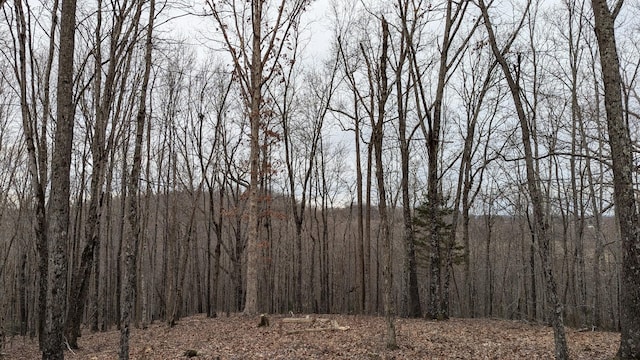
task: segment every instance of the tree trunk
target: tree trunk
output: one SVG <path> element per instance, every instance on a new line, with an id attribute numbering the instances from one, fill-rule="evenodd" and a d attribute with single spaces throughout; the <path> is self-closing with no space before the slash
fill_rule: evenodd
<path id="1" fill-rule="evenodd" d="M 265 64 L 281 56 L 290 33 L 296 29 L 301 15 L 306 7 L 308 0 L 299 0 L 283 3 L 275 10 L 277 20 L 268 26 L 268 31 L 262 32 L 268 21 L 262 10 L 271 9 L 271 3 L 266 1 L 253 0 L 246 2 L 246 7 L 251 6 L 250 10 L 239 3 L 221 3 L 214 1 L 206 1 L 223 35 L 225 46 L 232 58 L 234 70 L 234 78 L 239 82 L 241 93 L 246 105 L 245 109 L 248 114 L 250 131 L 250 143 L 249 166 L 250 179 L 247 190 L 249 207 L 248 214 L 246 256 L 246 283 L 244 313 L 248 315 L 255 315 L 258 311 L 258 278 L 259 238 L 258 233 L 259 211 L 258 204 L 259 196 L 260 148 L 259 141 L 262 122 L 263 92 L 266 83 L 276 72 L 276 66 L 265 68 Z M 236 39 L 240 44 L 233 43 L 232 39 Z M 251 30 L 245 28 L 250 22 Z M 227 21 L 229 13 L 232 21 Z"/>
<path id="2" fill-rule="evenodd" d="M 62 0 L 60 36 L 60 47 L 58 64 L 57 111 L 58 116 L 54 140 L 54 150 L 52 156 L 51 193 L 49 204 L 48 232 L 53 246 L 50 256 L 50 286 L 47 292 L 47 308 L 46 337 L 41 357 L 48 360 L 64 359 L 63 322 L 66 308 L 67 258 L 67 247 L 69 235 L 70 187 L 70 170 L 73 140 L 74 118 L 73 84 L 74 70 L 75 28 L 76 0 Z"/>
<path id="3" fill-rule="evenodd" d="M 411 207 L 411 198 L 409 192 L 409 178 L 410 144 L 411 138 L 407 139 L 407 129 L 408 99 L 411 83 L 407 80 L 407 91 L 403 93 L 403 85 L 402 78 L 405 62 L 409 61 L 410 37 L 414 36 L 414 26 L 409 30 L 408 25 L 408 1 L 398 1 L 398 7 L 402 24 L 402 31 L 398 64 L 395 75 L 398 112 L 398 120 L 401 162 L 401 179 L 402 207 L 405 253 L 405 268 L 403 272 L 403 278 L 406 288 L 404 296 L 406 300 L 406 309 L 408 317 L 418 317 L 422 315 L 417 276 L 417 266 L 415 248 L 415 238 Z"/>
<path id="4" fill-rule="evenodd" d="M 145 54 L 145 64 L 139 99 L 139 106 L 136 118 L 135 142 L 132 166 L 128 184 L 128 204 L 126 216 L 130 227 L 125 252 L 125 278 L 122 289 L 120 323 L 120 343 L 119 360 L 129 360 L 129 344 L 130 326 L 133 314 L 137 289 L 137 279 L 136 275 L 138 251 L 141 233 L 139 214 L 139 183 L 142 164 L 142 149 L 145 125 L 147 118 L 147 92 L 151 70 L 152 56 L 152 44 L 155 13 L 155 0 L 150 0 L 149 9 L 149 20 L 147 27 Z M 140 20 L 140 14 L 144 1 L 140 1 L 137 9 L 136 19 Z"/>
<path id="5" fill-rule="evenodd" d="M 263 76 L 263 64 L 261 54 L 263 1 L 252 1 L 252 11 L 251 15 L 252 27 L 252 49 L 250 71 L 250 79 L 251 83 L 249 103 L 250 139 L 250 160 L 249 209 L 247 236 L 247 263 L 246 282 L 245 303 L 243 311 L 244 315 L 255 315 L 258 311 L 257 305 L 258 289 L 258 221 L 259 173 L 259 159 L 260 155 L 259 140 L 261 117 L 262 88 Z"/>
<path id="6" fill-rule="evenodd" d="M 550 245 L 550 237 L 547 217 L 544 209 L 542 195 L 539 187 L 540 183 L 534 163 L 531 140 L 532 136 L 522 100 L 522 95 L 518 84 L 511 73 L 511 69 L 505 58 L 505 51 L 501 51 L 498 47 L 492 25 L 484 1 L 480 0 L 479 3 L 486 28 L 488 33 L 490 46 L 503 71 L 509 86 L 520 124 L 525 160 L 527 180 L 527 187 L 533 208 L 534 222 L 534 231 L 539 241 L 539 248 L 547 290 L 548 301 L 552 305 L 551 322 L 554 330 L 555 352 L 556 359 L 568 359 L 568 352 L 563 321 L 563 307 L 559 300 L 552 265 L 552 257 Z M 525 13 L 528 13 L 529 1 Z M 521 24 L 525 20 L 523 15 Z"/>
<path id="7" fill-rule="evenodd" d="M 224 194 L 224 182 L 220 185 L 219 202 L 218 217 L 217 221 L 218 225 L 215 227 L 216 239 L 216 243 L 214 248 L 213 271 L 211 282 L 207 285 L 212 289 L 210 296 L 211 304 L 207 314 L 211 317 L 216 317 L 217 313 L 217 304 L 219 280 L 220 268 L 220 261 L 222 238 L 222 214 Z"/>
<path id="8" fill-rule="evenodd" d="M 224 198 L 224 181 L 219 184 L 218 212 L 217 217 L 215 212 L 214 191 L 213 185 L 207 178 L 207 185 L 209 196 L 209 226 L 212 226 L 215 234 L 215 244 L 213 254 L 211 252 L 211 244 L 212 240 L 211 231 L 208 227 L 207 234 L 207 264 L 206 269 L 207 273 L 206 280 L 207 285 L 206 290 L 206 299 L 207 317 L 217 317 L 217 308 L 218 286 L 220 267 L 220 262 L 222 235 L 222 217 Z"/>
<path id="9" fill-rule="evenodd" d="M 20 332 L 19 332 L 21 336 L 26 336 L 27 332 L 28 324 L 28 314 L 27 295 L 26 291 L 28 282 L 27 281 L 27 261 L 28 257 L 25 251 L 21 256 L 20 270 L 19 277 L 19 283 L 23 285 L 19 288 L 19 304 L 20 308 L 19 312 L 20 320 Z"/>
<path id="10" fill-rule="evenodd" d="M 613 166 L 615 209 L 622 241 L 621 308 L 621 339 L 617 357 L 621 359 L 640 359 L 640 221 L 634 191 L 633 175 L 634 167 L 630 129 L 623 116 L 622 97 L 622 82 L 620 72 L 620 63 L 617 51 L 614 26 L 614 22 L 624 0 L 618 0 L 613 11 L 608 8 L 607 0 L 591 0 L 595 21 L 595 30 L 598 42 L 603 79 L 609 141 Z"/>
<path id="11" fill-rule="evenodd" d="M 355 143 L 356 169 L 356 186 L 357 230 L 356 237 L 358 256 L 358 281 L 360 289 L 360 307 L 365 314 L 367 308 L 368 288 L 368 258 L 365 256 L 366 252 L 366 247 L 364 234 L 363 189 L 363 184 L 360 137 L 360 130 L 359 126 L 360 122 L 356 114 L 355 125 L 355 132 L 354 139 Z M 357 106 L 354 102 L 354 107 L 357 112 Z"/>
<path id="12" fill-rule="evenodd" d="M 386 347 L 389 349 L 397 349 L 395 325 L 395 307 L 392 294 L 393 281 L 392 264 L 392 241 L 390 231 L 390 227 L 387 210 L 387 206 L 386 193 L 384 179 L 384 168 L 382 156 L 383 135 L 385 115 L 385 108 L 388 97 L 388 84 L 386 72 L 387 64 L 388 45 L 389 31 L 388 24 L 383 16 L 382 21 L 382 50 L 379 67 L 379 74 L 380 78 L 375 80 L 379 84 L 378 93 L 378 120 L 372 123 L 373 132 L 372 137 L 375 156 L 376 175 L 376 179 L 378 191 L 378 207 L 380 219 L 383 262 L 382 266 L 383 282 L 383 305 L 387 328 L 385 338 Z M 370 70 L 369 74 L 373 74 Z"/>
<path id="13" fill-rule="evenodd" d="M 124 73 L 130 68 L 131 56 L 122 56 L 126 46 L 116 46 L 121 40 L 122 27 L 127 17 L 124 13 L 127 8 L 122 8 L 110 35 L 111 44 L 109 55 L 109 63 L 104 84 L 102 84 L 103 61 L 101 48 L 103 39 L 101 30 L 102 22 L 102 1 L 98 1 L 98 9 L 96 30 L 95 65 L 95 120 L 91 144 L 92 162 L 91 185 L 91 194 L 85 228 L 85 236 L 86 242 L 81 257 L 79 266 L 73 275 L 71 284 L 70 301 L 65 327 L 65 335 L 71 348 L 78 349 L 77 339 L 80 335 L 80 327 L 87 297 L 94 257 L 94 253 L 100 244 L 101 220 L 103 205 L 103 187 L 108 166 L 107 129 L 110 119 L 117 119 L 121 114 L 111 114 L 111 110 L 114 100 L 114 85 L 119 66 L 122 62 L 126 63 Z M 113 130 L 109 142 L 109 147 L 113 143 Z M 113 120 L 114 127 L 117 121 Z"/>
<path id="14" fill-rule="evenodd" d="M 58 14 L 59 1 L 55 0 L 51 11 L 52 17 L 50 30 L 49 49 L 44 76 L 44 99 L 42 113 L 44 114 L 41 120 L 40 133 L 38 133 L 36 115 L 30 106 L 28 95 L 29 80 L 27 76 L 27 70 L 29 63 L 27 56 L 27 48 L 32 49 L 26 42 L 31 36 L 28 30 L 27 18 L 21 1 L 15 1 L 15 12 L 17 25 L 18 49 L 15 61 L 18 65 L 15 75 L 19 84 L 21 117 L 28 158 L 28 164 L 31 187 L 35 200 L 34 208 L 35 216 L 34 226 L 35 244 L 38 256 L 38 302 L 37 331 L 40 349 L 44 351 L 47 293 L 49 273 L 48 265 L 49 255 L 45 188 L 48 182 L 48 136 L 47 132 L 50 107 L 50 92 L 51 70 L 54 59 L 56 29 L 58 22 L 57 12 Z"/>

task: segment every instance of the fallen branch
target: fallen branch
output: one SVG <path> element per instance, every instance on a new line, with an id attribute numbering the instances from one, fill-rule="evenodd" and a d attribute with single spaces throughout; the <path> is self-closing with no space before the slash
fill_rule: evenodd
<path id="1" fill-rule="evenodd" d="M 304 318 L 284 318 L 280 321 L 283 323 L 312 323 L 316 320 L 314 318 L 310 318 L 308 315 Z"/>
<path id="2" fill-rule="evenodd" d="M 322 323 L 321 327 L 310 327 L 302 329 L 287 330 L 285 333 L 286 335 L 307 332 L 335 331 L 345 331 L 351 328 L 347 326 L 341 326 L 334 320 L 323 318 L 312 318 L 308 316 L 302 318 L 285 318 L 281 320 L 280 327 L 281 329 L 282 323 L 298 323 L 307 324 Z"/>

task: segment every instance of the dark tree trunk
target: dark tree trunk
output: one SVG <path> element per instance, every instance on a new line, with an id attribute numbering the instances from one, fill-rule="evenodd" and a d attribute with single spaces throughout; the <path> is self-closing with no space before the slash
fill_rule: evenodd
<path id="1" fill-rule="evenodd" d="M 603 78 L 609 141 L 613 165 L 615 209 L 622 241 L 621 308 L 621 340 L 617 356 L 621 359 L 640 359 L 640 221 L 634 192 L 633 175 L 634 167 L 630 129 L 623 116 L 622 95 L 622 81 L 620 73 L 620 63 L 617 51 L 614 26 L 614 22 L 622 4 L 622 0 L 617 0 L 615 10 L 610 10 L 606 0 L 591 0 L 595 19 L 595 30 L 597 37 Z"/>
<path id="2" fill-rule="evenodd" d="M 49 204 L 49 216 L 48 231 L 52 245 L 52 250 L 50 254 L 50 286 L 47 292 L 47 310 L 46 337 L 41 358 L 49 360 L 64 359 L 63 324 L 67 301 L 66 285 L 67 281 L 67 246 L 69 237 L 70 209 L 70 170 L 73 140 L 74 118 L 73 86 L 74 72 L 75 26 L 76 0 L 62 0 L 57 90 L 57 119 L 52 157 L 51 192 Z"/>
<path id="3" fill-rule="evenodd" d="M 207 250 L 207 278 L 206 305 L 208 317 L 217 317 L 217 307 L 218 287 L 220 268 L 220 262 L 222 235 L 222 214 L 224 198 L 224 182 L 220 184 L 218 206 L 219 206 L 217 216 L 215 212 L 214 193 L 212 185 L 207 179 L 207 183 L 209 194 L 209 210 L 210 222 L 213 227 L 215 235 L 215 244 L 213 254 L 211 254 L 211 237 L 208 233 Z"/>
<path id="4" fill-rule="evenodd" d="M 357 225 L 357 232 L 356 239 L 357 243 L 359 276 L 358 281 L 360 289 L 360 306 L 364 314 L 367 308 L 368 290 L 368 259 L 366 255 L 366 247 L 364 235 L 364 228 L 363 193 L 363 180 L 361 158 L 360 132 L 359 125 L 360 121 L 356 112 L 355 127 L 355 137 L 356 175 L 356 179 Z M 357 105 L 353 104 L 357 112 Z"/>
<path id="5" fill-rule="evenodd" d="M 122 289 L 120 323 L 120 343 L 119 360 L 129 360 L 129 345 L 130 325 L 132 321 L 137 289 L 137 278 L 136 274 L 137 264 L 137 258 L 140 240 L 139 191 L 139 182 L 142 165 L 142 149 L 145 125 L 147 118 L 147 92 L 151 69 L 152 55 L 152 43 L 155 14 L 155 0 L 150 0 L 149 11 L 149 20 L 147 27 L 145 54 L 145 65 L 139 100 L 139 107 L 136 116 L 135 142 L 132 167 L 128 183 L 128 204 L 126 216 L 130 227 L 125 252 L 125 278 Z M 134 21 L 139 21 L 142 7 L 144 2 L 140 0 Z"/>
<path id="6" fill-rule="evenodd" d="M 379 64 L 378 79 L 372 79 L 373 72 L 371 64 L 367 62 L 370 84 L 371 86 L 374 82 L 378 84 L 378 112 L 377 121 L 372 121 L 372 141 L 374 149 L 375 164 L 376 170 L 375 172 L 378 192 L 378 208 L 380 219 L 382 248 L 383 302 L 384 312 L 387 326 L 385 338 L 385 344 L 388 349 L 393 349 L 397 348 L 395 325 L 395 306 L 392 294 L 393 281 L 392 264 L 392 253 L 390 227 L 388 216 L 387 207 L 386 192 L 384 180 L 384 169 L 382 152 L 384 123 L 386 114 L 385 109 L 386 103 L 389 96 L 388 91 L 388 82 L 386 72 L 387 64 L 389 29 L 386 21 L 383 17 L 382 22 L 382 51 Z"/>
<path id="7" fill-rule="evenodd" d="M 402 207 L 405 253 L 405 268 L 403 272 L 403 279 L 408 291 L 403 295 L 406 300 L 406 309 L 408 317 L 418 317 L 422 315 L 417 276 L 417 267 L 415 247 L 415 238 L 411 208 L 411 197 L 409 193 L 409 181 L 410 141 L 407 137 L 407 110 L 408 98 L 412 84 L 408 83 L 406 92 L 403 91 L 403 85 L 402 76 L 405 63 L 409 60 L 410 39 L 414 36 L 415 25 L 408 29 L 408 1 L 398 1 L 398 7 L 402 24 L 402 31 L 398 64 L 395 75 L 398 113 L 398 120 L 401 162 L 401 179 Z"/>
<path id="8" fill-rule="evenodd" d="M 27 73 L 28 62 L 27 57 L 27 41 L 30 36 L 22 1 L 16 1 L 14 10 L 16 15 L 18 44 L 16 77 L 19 83 L 21 116 L 28 158 L 29 173 L 31 181 L 31 189 L 35 199 L 34 210 L 35 214 L 34 229 L 36 250 L 38 255 L 38 302 L 37 331 L 40 349 L 44 350 L 46 334 L 45 329 L 47 293 L 49 273 L 48 264 L 49 256 L 45 188 L 48 181 L 47 126 L 50 108 L 50 80 L 55 48 L 55 37 L 58 20 L 57 16 L 59 1 L 55 0 L 52 9 L 52 18 L 50 32 L 49 51 L 44 74 L 44 98 L 42 123 L 40 127 L 42 133 L 38 133 L 36 115 L 30 107 L 27 91 L 29 84 Z"/>
<path id="9" fill-rule="evenodd" d="M 101 222 L 103 203 L 103 189 L 107 167 L 108 156 L 107 141 L 107 128 L 110 118 L 116 118 L 120 115 L 110 113 L 114 98 L 114 86 L 118 65 L 122 62 L 127 62 L 125 69 L 129 69 L 131 56 L 124 56 L 123 51 L 128 47 L 115 45 L 120 41 L 122 26 L 127 17 L 121 13 L 111 33 L 111 46 L 109 56 L 109 63 L 103 88 L 102 81 L 102 54 L 101 49 L 102 35 L 101 31 L 102 17 L 102 1 L 99 0 L 96 30 L 95 65 L 95 79 L 94 83 L 96 95 L 102 97 L 95 99 L 95 120 L 91 145 L 92 160 L 91 193 L 85 230 L 86 243 L 82 253 L 79 266 L 73 275 L 71 284 L 70 301 L 65 327 L 65 335 L 70 347 L 76 349 L 78 348 L 77 339 L 80 335 L 80 330 L 95 254 L 100 244 Z M 112 136 L 109 142 L 113 142 Z M 124 12 L 126 8 L 119 11 Z"/>
<path id="10" fill-rule="evenodd" d="M 26 291 L 27 287 L 27 261 L 28 257 L 26 252 L 24 252 L 21 257 L 20 269 L 19 282 L 21 285 L 19 291 L 19 303 L 20 309 L 19 313 L 20 317 L 20 335 L 24 337 L 27 333 L 28 324 L 27 295 Z"/>

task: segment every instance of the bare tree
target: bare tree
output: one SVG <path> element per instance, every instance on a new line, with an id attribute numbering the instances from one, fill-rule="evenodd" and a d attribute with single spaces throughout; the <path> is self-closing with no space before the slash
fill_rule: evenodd
<path id="1" fill-rule="evenodd" d="M 74 74 L 75 32 L 76 0 L 62 0 L 61 13 L 60 42 L 58 59 L 57 100 L 57 119 L 54 140 L 54 149 L 52 154 L 51 193 L 48 214 L 48 230 L 53 246 L 50 256 L 50 286 L 47 292 L 47 306 L 46 339 L 42 350 L 43 359 L 64 359 L 63 327 L 67 301 L 66 285 L 67 279 L 67 246 L 69 234 L 70 180 L 70 172 L 75 110 L 73 95 Z"/>
<path id="2" fill-rule="evenodd" d="M 35 92 L 35 81 L 33 74 L 38 71 L 33 68 L 33 47 L 28 43 L 32 38 L 31 14 L 22 1 L 15 1 L 13 17 L 5 11 L 5 17 L 8 23 L 16 22 L 15 31 L 10 32 L 14 45 L 12 54 L 3 53 L 11 63 L 18 86 L 23 131 L 25 136 L 31 187 L 35 200 L 34 208 L 35 216 L 34 228 L 38 258 L 39 285 L 38 290 L 38 332 L 41 350 L 44 349 L 47 293 L 49 273 L 48 265 L 49 257 L 49 250 L 47 228 L 46 197 L 46 189 L 49 179 L 48 138 L 49 122 L 51 107 L 51 71 L 55 55 L 56 39 L 55 35 L 58 22 L 59 1 L 55 0 L 51 9 L 52 19 L 50 29 L 49 47 L 43 71 L 44 77 L 42 81 L 42 108 L 38 111 L 35 99 L 39 96 Z"/>
<path id="3" fill-rule="evenodd" d="M 505 57 L 518 31 L 516 30 L 511 36 L 505 47 L 501 49 L 498 46 L 492 23 L 488 13 L 488 9 L 483 0 L 478 0 L 483 19 L 489 38 L 489 44 L 503 72 L 509 86 L 519 120 L 525 157 L 527 181 L 527 187 L 533 208 L 535 236 L 539 239 L 539 249 L 542 260 L 547 290 L 551 307 L 551 321 L 554 329 L 555 353 L 557 359 L 568 359 L 568 352 L 563 321 L 563 308 L 558 296 L 556 283 L 552 267 L 549 224 L 543 204 L 542 194 L 540 190 L 540 184 L 539 175 L 534 164 L 534 155 L 532 151 L 532 135 L 528 119 L 524 109 L 521 89 L 517 78 L 518 74 L 513 74 L 510 66 Z M 527 16 L 531 2 L 528 2 L 525 12 L 521 19 L 517 30 L 522 27 Z M 519 64 L 516 64 L 516 71 L 519 71 Z"/>
<path id="4" fill-rule="evenodd" d="M 355 146 L 356 196 L 356 219 L 357 223 L 356 238 L 356 280 L 358 291 L 358 307 L 363 311 L 368 313 L 371 309 L 371 298 L 376 296 L 372 290 L 371 263 L 371 233 L 370 208 L 371 168 L 370 164 L 372 146 L 369 142 L 367 149 L 368 163 L 366 175 L 366 196 L 363 196 L 362 145 L 362 139 L 364 131 L 363 112 L 370 118 L 374 114 L 371 101 L 367 102 L 356 78 L 356 72 L 359 66 L 358 50 L 351 54 L 348 48 L 348 39 L 353 37 L 346 31 L 355 24 L 347 23 L 344 27 L 345 32 L 337 35 L 336 44 L 336 57 L 341 65 L 344 76 L 347 80 L 352 101 L 352 112 L 348 111 L 343 104 L 339 103 L 331 107 L 332 111 L 347 117 L 353 122 L 354 142 Z M 342 128 L 351 128 L 346 126 Z"/>
<path id="5" fill-rule="evenodd" d="M 290 32 L 298 26 L 301 15 L 308 4 L 309 0 L 296 0 L 292 2 L 251 0 L 250 4 L 246 3 L 240 4 L 234 1 L 217 2 L 208 0 L 207 3 L 222 35 L 224 45 L 232 57 L 235 77 L 238 80 L 250 122 L 250 167 L 248 237 L 247 255 L 246 294 L 244 313 L 250 315 L 257 313 L 258 281 L 258 222 L 259 180 L 260 148 L 259 144 L 264 92 L 264 86 L 281 67 L 278 63 L 286 52 L 286 47 Z M 249 16 L 251 28 L 245 28 L 247 14 Z M 272 9 L 271 4 L 277 4 L 277 9 Z"/>
<path id="6" fill-rule="evenodd" d="M 499 101 L 495 101 L 487 105 L 491 90 L 495 89 L 497 99 L 501 99 L 503 91 L 499 86 L 495 86 L 498 81 L 496 74 L 497 61 L 493 60 L 483 62 L 484 55 L 482 50 L 483 46 L 477 44 L 475 49 L 469 53 L 470 69 L 466 69 L 465 64 L 460 64 L 460 71 L 462 75 L 462 89 L 458 90 L 465 108 L 466 126 L 462 126 L 464 142 L 463 149 L 461 156 L 457 184 L 454 198 L 450 237 L 448 241 L 452 252 L 458 232 L 458 226 L 459 216 L 462 215 L 462 234 L 465 298 L 466 296 L 466 315 L 474 317 L 476 297 L 472 279 L 470 219 L 470 212 L 477 196 L 482 188 L 485 169 L 493 159 L 489 159 L 489 151 L 496 114 Z M 487 106 L 491 106 L 488 119 L 482 119 L 482 112 Z M 481 152 L 482 158 L 474 169 L 474 154 Z M 450 268 L 453 254 L 447 254 L 447 267 Z M 491 219 L 491 207 L 485 215 L 490 223 Z M 480 143 L 484 140 L 484 148 L 482 151 Z M 448 284 L 449 280 L 445 278 L 445 283 Z M 461 211 L 457 210 L 462 207 Z"/>
<path id="7" fill-rule="evenodd" d="M 196 78 L 195 86 L 201 86 L 195 89 L 197 101 L 194 106 L 197 113 L 192 119 L 197 153 L 199 160 L 200 169 L 206 185 L 206 189 L 209 196 L 207 212 L 209 219 L 206 229 L 207 238 L 206 253 L 206 311 L 208 317 L 216 317 L 218 309 L 217 303 L 220 274 L 220 262 L 222 243 L 223 218 L 225 194 L 228 182 L 224 167 L 225 144 L 224 123 L 227 120 L 225 114 L 229 108 L 228 99 L 232 89 L 233 82 L 221 64 L 216 64 L 212 70 L 203 70 Z M 210 141 L 208 153 L 205 147 L 205 139 L 210 135 L 204 131 L 207 118 L 213 118 L 213 137 Z M 218 94 L 213 98 L 213 104 L 209 104 L 209 99 L 207 95 L 210 91 L 214 91 Z M 212 252 L 211 246 L 215 235 L 215 244 Z"/>
<path id="8" fill-rule="evenodd" d="M 443 196 L 441 186 L 442 145 L 443 119 L 445 103 L 445 90 L 452 71 L 458 62 L 460 55 L 465 49 L 470 38 L 478 24 L 478 19 L 467 34 L 461 31 L 463 22 L 467 13 L 469 2 L 458 2 L 447 0 L 444 5 L 444 27 L 441 42 L 438 47 L 437 69 L 435 87 L 435 94 L 432 100 L 428 98 L 426 85 L 422 73 L 425 69 L 419 60 L 419 44 L 417 40 L 408 38 L 412 64 L 410 75 L 415 83 L 414 90 L 416 101 L 416 112 L 418 116 L 420 128 L 426 140 L 426 145 L 428 161 L 427 170 L 427 189 L 426 200 L 428 224 L 429 264 L 430 281 L 429 286 L 429 300 L 427 314 L 431 319 L 442 319 L 448 317 L 448 305 L 443 301 L 449 298 L 443 283 L 443 271 L 447 272 L 451 270 L 446 265 L 447 259 L 442 259 L 442 251 L 448 252 L 448 246 L 443 248 Z M 458 35 L 462 40 L 456 42 Z"/>
<path id="9" fill-rule="evenodd" d="M 384 125 L 386 118 L 386 105 L 390 95 L 387 72 L 389 45 L 389 25 L 383 16 L 381 22 L 381 49 L 379 63 L 374 63 L 371 59 L 365 48 L 361 43 L 361 49 L 366 66 L 370 91 L 375 92 L 377 113 L 371 117 L 372 137 L 372 144 L 374 151 L 375 172 L 378 196 L 378 210 L 380 217 L 380 228 L 382 245 L 383 303 L 384 311 L 387 327 L 385 337 L 386 348 L 393 349 L 397 348 L 395 325 L 395 306 L 392 296 L 393 277 L 392 270 L 392 244 L 390 231 L 389 216 L 387 206 L 387 196 L 385 185 L 383 158 L 383 147 Z"/>
<path id="10" fill-rule="evenodd" d="M 80 334 L 80 327 L 88 291 L 95 252 L 99 245 L 100 241 L 103 200 L 103 188 L 108 167 L 108 155 L 114 145 L 115 135 L 118 129 L 117 123 L 122 114 L 117 112 L 123 105 L 113 106 L 121 96 L 129 78 L 127 73 L 131 69 L 132 55 L 132 44 L 138 40 L 138 23 L 131 20 L 136 5 L 134 1 L 126 2 L 112 11 L 116 12 L 113 28 L 109 33 L 109 47 L 107 69 L 103 69 L 105 62 L 102 57 L 103 37 L 102 26 L 103 2 L 98 0 L 97 22 L 95 32 L 93 81 L 95 113 L 90 144 L 92 160 L 91 185 L 85 233 L 86 242 L 80 259 L 80 263 L 72 277 L 69 307 L 66 320 L 65 335 L 70 347 L 78 348 L 77 339 Z"/>
<path id="11" fill-rule="evenodd" d="M 337 67 L 337 62 L 327 65 L 328 73 L 322 74 L 315 72 L 303 73 L 304 85 L 298 90 L 297 85 L 297 57 L 299 50 L 300 34 L 296 33 L 292 40 L 294 53 L 287 71 L 282 74 L 282 89 L 278 92 L 272 92 L 282 131 L 282 137 L 290 202 L 295 228 L 295 246 L 296 270 L 294 274 L 295 280 L 295 294 L 294 303 L 298 311 L 308 310 L 309 306 L 303 299 L 303 294 L 308 288 L 308 284 L 303 279 L 303 230 L 308 204 L 307 198 L 315 163 L 318 157 L 319 147 L 328 107 L 335 89 L 335 82 Z M 322 78 L 327 75 L 326 83 Z M 313 283 L 314 276 L 309 276 Z M 315 271 L 312 265 L 311 270 Z"/>
<path id="12" fill-rule="evenodd" d="M 128 192 L 127 196 L 128 204 L 126 216 L 130 227 L 125 252 L 125 278 L 122 289 L 120 328 L 121 333 L 119 359 L 124 360 L 129 358 L 129 344 L 130 324 L 132 319 L 137 289 L 137 258 L 141 233 L 139 213 L 139 186 L 142 163 L 142 148 L 147 118 L 147 94 L 152 62 L 154 20 L 156 16 L 155 0 L 150 0 L 149 15 L 145 44 L 144 65 L 144 72 L 139 97 L 139 107 L 136 115 L 135 142 L 132 166 L 127 186 Z M 136 11 L 135 22 L 139 23 L 142 7 L 145 1 L 140 0 Z"/>
<path id="13" fill-rule="evenodd" d="M 397 0 L 400 24 L 400 41 L 397 64 L 395 71 L 395 78 L 398 115 L 398 126 L 401 162 L 401 176 L 402 208 L 403 216 L 406 270 L 403 274 L 407 289 L 404 295 L 407 303 L 407 312 L 410 317 L 420 317 L 422 313 L 418 286 L 415 244 L 415 235 L 413 226 L 409 180 L 410 174 L 409 169 L 411 141 L 415 131 L 408 132 L 407 125 L 407 120 L 409 113 L 411 89 L 414 85 L 409 77 L 403 82 L 405 65 L 412 66 L 410 54 L 412 41 L 416 33 L 418 23 L 417 19 L 420 15 L 416 8 L 412 8 L 408 0 Z"/>
<path id="14" fill-rule="evenodd" d="M 629 126 L 623 115 L 620 63 L 617 50 L 614 23 L 623 5 L 623 0 L 616 1 L 612 10 L 606 0 L 591 0 L 595 21 L 595 30 L 597 38 L 603 77 L 605 106 L 607 117 L 608 133 L 613 165 L 615 210 L 620 230 L 623 252 L 621 298 L 621 340 L 617 356 L 621 359 L 640 359 L 640 300 L 640 241 L 640 222 L 634 190 L 633 177 L 634 162 Z"/>

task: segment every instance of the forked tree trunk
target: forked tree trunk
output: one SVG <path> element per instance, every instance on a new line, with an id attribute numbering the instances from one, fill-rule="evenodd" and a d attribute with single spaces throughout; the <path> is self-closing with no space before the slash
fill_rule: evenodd
<path id="1" fill-rule="evenodd" d="M 250 0 L 250 8 L 241 9 L 242 5 L 236 2 L 229 3 L 207 0 L 207 4 L 222 33 L 223 41 L 233 62 L 234 78 L 238 81 L 249 119 L 250 135 L 249 174 L 248 199 L 249 205 L 248 214 L 246 256 L 246 283 L 244 313 L 248 315 L 257 315 L 259 242 L 258 229 L 259 211 L 258 204 L 259 196 L 260 148 L 259 141 L 262 122 L 263 92 L 266 83 L 275 73 L 277 66 L 267 67 L 265 65 L 281 55 L 291 31 L 297 27 L 301 16 L 309 0 L 297 0 L 283 3 L 274 10 L 275 19 L 268 31 L 262 31 L 267 20 L 263 10 L 271 10 L 273 3 L 262 0 Z M 236 40 L 247 46 L 234 43 Z"/>

